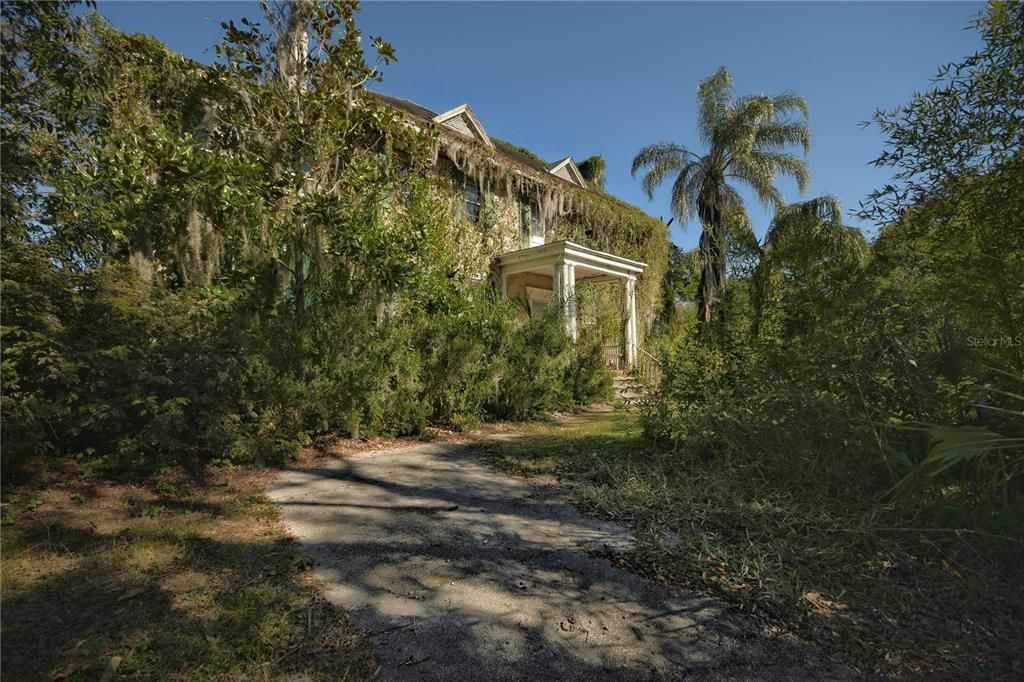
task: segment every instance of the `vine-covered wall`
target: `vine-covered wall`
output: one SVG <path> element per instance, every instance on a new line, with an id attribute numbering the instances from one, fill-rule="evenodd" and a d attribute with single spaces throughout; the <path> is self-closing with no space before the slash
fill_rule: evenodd
<path id="1" fill-rule="evenodd" d="M 532 203 L 546 227 L 546 242 L 568 240 L 616 255 L 646 263 L 648 269 L 638 278 L 637 293 L 638 326 L 641 342 L 655 320 L 661 298 L 660 289 L 668 261 L 669 243 L 667 227 L 660 221 L 597 188 L 578 188 L 548 174 L 523 166 L 478 144 L 438 131 L 435 166 L 442 190 L 448 194 L 453 217 L 474 240 L 474 247 L 464 250 L 466 261 L 472 261 L 476 272 L 486 272 L 496 256 L 528 246 L 523 232 L 522 203 Z M 622 285 L 618 281 L 598 284 L 580 283 L 577 292 L 581 327 L 600 334 L 606 343 L 617 342 L 621 333 Z M 467 180 L 478 183 L 481 191 L 480 217 L 476 224 L 468 219 L 462 189 Z"/>

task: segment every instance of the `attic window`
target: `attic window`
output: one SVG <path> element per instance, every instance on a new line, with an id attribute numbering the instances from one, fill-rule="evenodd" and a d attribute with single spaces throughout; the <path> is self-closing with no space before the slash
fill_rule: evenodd
<path id="1" fill-rule="evenodd" d="M 465 208 L 467 216 L 471 222 L 475 223 L 479 222 L 481 207 L 481 198 L 479 185 L 476 181 L 470 178 L 464 178 L 463 192 L 465 204 Z"/>
<path id="2" fill-rule="evenodd" d="M 586 187 L 586 182 L 570 155 L 561 160 L 547 165 L 546 170 L 550 173 L 578 186 L 582 187 Z"/>
<path id="3" fill-rule="evenodd" d="M 488 147 L 494 148 L 493 143 L 468 104 L 463 104 L 453 109 L 433 117 L 432 121 L 460 134 L 480 141 Z"/>

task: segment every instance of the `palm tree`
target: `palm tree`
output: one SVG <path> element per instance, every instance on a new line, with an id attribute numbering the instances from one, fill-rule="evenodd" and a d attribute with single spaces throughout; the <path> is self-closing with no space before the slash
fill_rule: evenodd
<path id="1" fill-rule="evenodd" d="M 788 146 L 800 145 L 805 156 L 810 147 L 810 132 L 807 124 L 808 108 L 804 99 L 792 91 L 774 97 L 764 96 L 735 97 L 732 76 L 722 67 L 698 86 L 698 132 L 707 152 L 702 156 L 679 144 L 662 142 L 643 147 L 632 161 L 632 174 L 644 169 L 642 187 L 649 198 L 668 176 L 675 176 L 671 191 L 671 209 L 674 216 L 685 222 L 697 216 L 703 228 L 699 243 L 701 277 L 698 292 L 698 323 L 705 338 L 711 335 L 712 309 L 723 295 L 726 275 L 726 249 L 731 225 L 749 225 L 743 201 L 733 184 L 742 183 L 752 188 L 761 203 L 776 210 L 783 206 L 783 198 L 775 183 L 778 175 L 796 179 L 801 194 L 810 180 L 805 158 L 785 151 Z M 796 120 L 790 118 L 791 114 L 800 114 Z"/>
<path id="2" fill-rule="evenodd" d="M 760 336 L 766 305 L 777 303 L 786 282 L 812 292 L 817 299 L 831 295 L 829 282 L 843 279 L 835 276 L 837 270 L 846 272 L 863 263 L 869 250 L 867 242 L 861 230 L 842 224 L 840 202 L 834 197 L 827 195 L 783 207 L 775 215 L 761 244 L 756 247 L 759 257 L 752 279 L 752 318 L 751 333 L 754 338 Z"/>

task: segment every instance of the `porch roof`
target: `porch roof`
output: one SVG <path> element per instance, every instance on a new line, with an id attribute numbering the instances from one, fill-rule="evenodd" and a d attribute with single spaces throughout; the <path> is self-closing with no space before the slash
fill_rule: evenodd
<path id="1" fill-rule="evenodd" d="M 574 265 L 574 280 L 608 281 L 616 279 L 633 279 L 647 268 L 647 264 L 584 246 L 568 240 L 561 240 L 500 255 L 497 260 L 501 273 L 505 276 L 527 272 L 552 275 L 558 265 L 569 263 Z"/>

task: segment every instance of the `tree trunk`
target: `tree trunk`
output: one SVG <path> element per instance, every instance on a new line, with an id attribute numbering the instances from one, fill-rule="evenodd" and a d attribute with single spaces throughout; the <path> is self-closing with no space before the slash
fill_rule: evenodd
<path id="1" fill-rule="evenodd" d="M 706 340 L 713 340 L 714 334 L 712 326 L 712 308 L 721 301 L 725 288 L 726 272 L 724 218 L 724 213 L 717 197 L 707 200 L 702 197 L 698 202 L 698 213 L 704 226 L 699 242 L 702 264 L 702 269 L 697 298 L 697 319 L 700 336 Z"/>
<path id="2" fill-rule="evenodd" d="M 128 260 L 129 264 L 136 270 L 140 278 L 148 283 L 156 281 L 158 270 L 150 233 L 147 225 L 143 223 L 136 230 Z"/>
<path id="3" fill-rule="evenodd" d="M 763 251 L 752 278 L 753 294 L 751 298 L 752 312 L 752 319 L 750 333 L 752 340 L 759 340 L 763 323 L 764 308 L 767 302 L 768 290 L 768 281 L 771 276 L 769 268 L 765 261 L 766 255 Z"/>
<path id="4" fill-rule="evenodd" d="M 305 79 L 305 62 L 309 46 L 309 38 L 306 21 L 313 8 L 313 0 L 297 0 L 288 7 L 288 14 L 286 27 L 280 36 L 276 48 L 279 75 L 287 87 L 292 88 L 304 85 Z"/>

